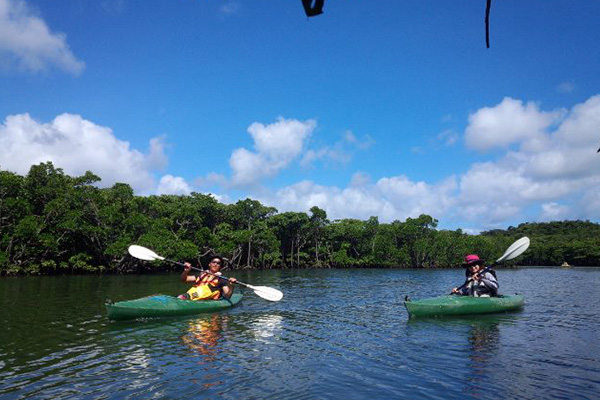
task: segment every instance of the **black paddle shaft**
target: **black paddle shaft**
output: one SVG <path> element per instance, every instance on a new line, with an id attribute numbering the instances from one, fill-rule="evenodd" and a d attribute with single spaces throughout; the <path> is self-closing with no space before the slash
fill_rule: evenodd
<path id="1" fill-rule="evenodd" d="M 192 269 L 212 275 L 224 279 L 228 281 L 230 280 L 230 278 L 215 274 L 207 270 L 203 270 L 195 267 L 191 267 L 191 269 Z M 165 258 L 163 261 L 167 261 L 185 267 L 185 265 L 186 264 L 171 260 Z M 243 282 L 237 281 L 237 279 L 235 283 L 252 289 L 253 287 Z"/>
<path id="2" fill-rule="evenodd" d="M 219 275 L 214 274 L 209 271 L 194 267 L 191 267 L 191 269 L 209 274 L 215 276 L 217 276 L 224 279 L 229 281 L 229 278 Z M 187 266 L 183 263 L 176 261 L 164 258 L 161 260 L 165 261 L 170 262 L 177 265 L 184 267 L 186 267 Z M 239 283 L 241 282 L 236 282 Z"/>

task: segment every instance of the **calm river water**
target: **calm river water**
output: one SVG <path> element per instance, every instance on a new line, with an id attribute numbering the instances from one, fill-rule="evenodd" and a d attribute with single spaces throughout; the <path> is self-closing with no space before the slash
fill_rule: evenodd
<path id="1" fill-rule="evenodd" d="M 176 294 L 186 291 L 176 275 L 0 278 L 0 399 L 422 399 L 598 399 L 600 387 L 600 268 L 532 268 L 498 271 L 502 293 L 524 293 L 527 302 L 523 311 L 483 317 L 410 320 L 401 302 L 406 294 L 414 299 L 447 293 L 452 286 L 462 283 L 462 270 L 341 270 L 242 272 L 230 273 L 246 283 L 280 288 L 286 296 L 278 303 L 269 302 L 244 289 L 245 297 L 237 307 L 219 313 L 171 319 L 120 322 L 107 321 L 104 299 L 123 300 L 157 293 Z"/>

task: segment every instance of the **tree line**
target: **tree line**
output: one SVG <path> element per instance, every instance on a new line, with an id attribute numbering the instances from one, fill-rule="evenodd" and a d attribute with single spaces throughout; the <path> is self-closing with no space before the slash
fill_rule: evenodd
<path id="1" fill-rule="evenodd" d="M 315 206 L 306 212 L 281 212 L 251 199 L 240 200 L 234 204 L 222 204 L 210 195 L 195 193 L 184 195 L 136 196 L 129 185 L 119 182 L 108 188 L 98 188 L 95 184 L 102 179 L 89 171 L 82 176 L 72 177 L 48 162 L 32 166 L 26 176 L 0 169 L 0 275 L 98 273 L 128 273 L 146 271 L 168 271 L 174 268 L 171 264 L 141 262 L 127 254 L 128 245 L 135 244 L 145 246 L 170 259 L 185 260 L 204 266 L 210 256 L 218 254 L 226 258 L 230 269 L 319 268 L 375 267 L 392 268 L 438 268 L 458 266 L 466 253 L 477 253 L 489 262 L 501 256 L 511 243 L 523 236 L 529 236 L 532 243 L 528 251 L 516 260 L 522 265 L 559 265 L 565 261 L 575 265 L 600 266 L 600 225 L 587 221 L 569 221 L 545 223 L 525 223 L 515 227 L 469 235 L 460 230 L 437 230 L 438 221 L 427 215 L 382 224 L 375 215 L 366 220 L 351 219 L 329 220 L 325 211 Z"/>

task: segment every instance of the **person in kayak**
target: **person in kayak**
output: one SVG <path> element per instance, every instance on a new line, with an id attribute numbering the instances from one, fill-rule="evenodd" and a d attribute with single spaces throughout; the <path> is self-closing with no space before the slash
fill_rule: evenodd
<path id="1" fill-rule="evenodd" d="M 201 272 L 199 276 L 189 275 L 192 267 L 190 263 L 185 263 L 185 268 L 181 275 L 181 281 L 185 283 L 194 283 L 193 287 L 186 293 L 177 297 L 184 300 L 216 300 L 224 298 L 229 299 L 233 293 L 234 289 L 234 284 L 238 281 L 232 277 L 227 279 L 220 277 L 220 270 L 224 263 L 223 257 L 217 256 L 213 256 L 208 264 L 209 270 L 205 272 Z"/>
<path id="2" fill-rule="evenodd" d="M 467 295 L 477 297 L 484 297 L 497 296 L 499 286 L 495 274 L 490 270 L 484 270 L 484 262 L 480 259 L 478 255 L 470 254 L 465 257 L 465 262 L 463 265 L 466 269 L 465 274 L 467 278 L 467 283 L 460 288 L 452 288 L 452 294 Z"/>

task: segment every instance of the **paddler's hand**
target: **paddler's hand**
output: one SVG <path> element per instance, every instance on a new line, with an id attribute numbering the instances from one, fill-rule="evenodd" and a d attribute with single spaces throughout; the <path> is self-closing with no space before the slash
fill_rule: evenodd
<path id="1" fill-rule="evenodd" d="M 191 276 L 188 276 L 188 275 L 191 270 L 192 269 L 191 264 L 186 262 L 185 264 L 184 262 L 184 269 L 182 273 L 180 278 L 181 282 L 187 283 L 188 281 L 191 282 L 195 279 L 192 279 L 195 277 Z"/>
<path id="2" fill-rule="evenodd" d="M 233 277 L 230 277 L 229 279 L 229 283 L 231 284 L 235 284 L 237 281 L 237 279 Z"/>
<path id="3" fill-rule="evenodd" d="M 457 288 L 453 288 L 452 291 L 452 293 L 458 293 L 458 289 Z"/>
<path id="4" fill-rule="evenodd" d="M 190 263 L 186 262 L 185 264 L 184 262 L 184 272 L 189 273 L 191 271 L 192 267 Z"/>

